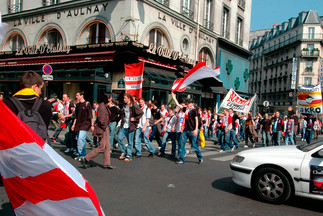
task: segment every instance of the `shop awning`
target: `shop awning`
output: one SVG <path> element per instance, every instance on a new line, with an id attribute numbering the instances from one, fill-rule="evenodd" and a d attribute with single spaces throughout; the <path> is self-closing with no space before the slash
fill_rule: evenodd
<path id="1" fill-rule="evenodd" d="M 144 76 L 148 76 L 150 79 L 157 80 L 162 80 L 170 82 L 174 82 L 177 78 L 175 74 L 165 73 L 155 71 L 157 70 L 147 69 L 145 67 L 144 72 Z"/>
<path id="2" fill-rule="evenodd" d="M 220 94 L 227 94 L 228 92 L 228 91 L 225 87 L 221 86 L 222 87 L 210 87 L 213 93 Z"/>
<path id="3" fill-rule="evenodd" d="M 81 53 L 69 54 L 59 55 L 37 56 L 30 56 L 26 57 L 14 58 L 0 59 L 0 67 L 11 66 L 20 66 L 33 65 L 54 64 L 58 64 L 79 63 L 102 62 L 106 62 L 113 61 L 114 53 L 117 51 L 106 51 L 102 52 L 91 52 Z"/>

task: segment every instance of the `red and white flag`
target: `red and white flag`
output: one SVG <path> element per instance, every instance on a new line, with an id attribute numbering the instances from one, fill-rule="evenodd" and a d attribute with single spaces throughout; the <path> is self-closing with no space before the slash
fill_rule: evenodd
<path id="1" fill-rule="evenodd" d="M 184 91 L 188 85 L 198 80 L 206 78 L 215 77 L 219 75 L 220 73 L 220 68 L 219 66 L 214 69 L 210 68 L 211 67 L 206 66 L 206 62 L 201 62 L 197 64 L 186 74 L 187 75 L 183 78 L 180 78 L 175 80 L 171 91 L 173 92 L 180 91 Z"/>
<path id="2" fill-rule="evenodd" d="M 0 119 L 1 130 L 0 131 L 0 173 L 9 199 L 12 205 L 16 215 L 31 215 L 35 216 L 52 215 L 87 215 L 91 216 L 95 215 L 102 216 L 104 213 L 100 205 L 94 190 L 77 170 L 57 153 L 31 129 L 24 123 L 0 100 L 0 112 L 2 116 Z"/>
<path id="3" fill-rule="evenodd" d="M 144 62 L 138 62 L 140 63 L 135 63 L 127 65 L 126 64 L 124 65 L 125 69 L 125 76 L 126 92 L 132 95 L 136 95 L 139 100 L 142 96 L 142 86 L 143 78 L 144 66 Z"/>

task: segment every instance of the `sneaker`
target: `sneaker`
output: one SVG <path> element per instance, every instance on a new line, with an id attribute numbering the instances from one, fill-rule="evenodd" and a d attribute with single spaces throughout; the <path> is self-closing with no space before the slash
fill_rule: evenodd
<path id="1" fill-rule="evenodd" d="M 244 145 L 244 148 L 248 148 L 248 145 Z"/>
<path id="2" fill-rule="evenodd" d="M 127 157 L 122 161 L 127 162 L 131 162 L 133 160 L 129 157 Z"/>
<path id="3" fill-rule="evenodd" d="M 231 148 L 231 152 L 235 150 L 235 146 L 234 146 Z"/>
<path id="4" fill-rule="evenodd" d="M 72 151 L 72 149 L 71 148 L 67 148 L 64 152 L 64 153 L 68 153 Z"/>
<path id="5" fill-rule="evenodd" d="M 53 136 L 51 139 L 52 142 L 56 142 L 56 140 Z"/>
<path id="6" fill-rule="evenodd" d="M 256 143 L 253 143 L 253 149 L 256 145 Z"/>
<path id="7" fill-rule="evenodd" d="M 201 160 L 198 161 L 198 164 L 202 164 L 204 162 L 202 158 Z"/>
<path id="8" fill-rule="evenodd" d="M 220 150 L 219 153 L 224 153 L 225 151 L 224 150 Z"/>
<path id="9" fill-rule="evenodd" d="M 103 168 L 106 169 L 115 169 L 116 167 L 109 165 L 104 165 Z"/>
<path id="10" fill-rule="evenodd" d="M 165 157 L 165 154 L 161 153 L 160 151 L 157 155 L 159 157 Z"/>
<path id="11" fill-rule="evenodd" d="M 82 157 L 78 157 L 80 156 L 74 158 L 75 160 L 80 162 Z"/>
<path id="12" fill-rule="evenodd" d="M 135 158 L 139 158 L 138 159 L 142 157 L 142 155 L 135 155 Z"/>
<path id="13" fill-rule="evenodd" d="M 81 164 L 82 164 L 84 169 L 87 169 L 86 163 L 87 163 L 86 159 L 83 157 L 81 157 L 80 160 Z"/>
<path id="14" fill-rule="evenodd" d="M 124 160 L 126 157 L 125 153 L 121 153 L 120 158 L 119 156 L 119 160 Z"/>
<path id="15" fill-rule="evenodd" d="M 175 162 L 177 163 L 175 164 L 183 164 L 185 163 L 181 160 L 179 160 Z"/>
<path id="16" fill-rule="evenodd" d="M 153 158 L 154 154 L 152 153 L 151 152 L 148 156 L 149 158 Z"/>

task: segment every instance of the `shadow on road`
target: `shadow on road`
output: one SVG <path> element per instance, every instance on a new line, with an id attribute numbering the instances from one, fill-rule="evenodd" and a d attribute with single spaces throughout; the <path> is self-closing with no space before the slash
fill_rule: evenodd
<path id="1" fill-rule="evenodd" d="M 212 187 L 218 190 L 224 191 L 236 195 L 254 200 L 258 202 L 261 202 L 257 197 L 252 191 L 251 189 L 245 188 L 235 184 L 232 180 L 232 177 L 227 177 L 225 178 L 219 179 L 212 182 Z M 317 200 L 308 198 L 294 196 L 285 203 L 282 205 L 286 205 L 291 206 L 297 208 L 304 209 L 320 213 L 323 213 L 322 202 L 321 200 Z M 275 208 L 275 205 L 266 203 L 265 204 L 274 206 Z"/>
<path id="2" fill-rule="evenodd" d="M 9 202 L 7 203 L 3 203 L 1 206 L 0 211 L 0 215 L 7 216 L 14 216 L 13 210 Z"/>

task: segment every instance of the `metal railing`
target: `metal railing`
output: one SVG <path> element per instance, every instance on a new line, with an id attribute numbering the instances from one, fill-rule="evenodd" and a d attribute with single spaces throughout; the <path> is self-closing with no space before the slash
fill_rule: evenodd
<path id="1" fill-rule="evenodd" d="M 188 7 L 183 6 L 182 9 L 182 14 L 186 17 L 192 20 L 194 19 L 194 11 L 187 8 Z"/>
<path id="2" fill-rule="evenodd" d="M 48 6 L 53 5 L 58 3 L 58 0 L 43 0 L 43 6 Z"/>
<path id="3" fill-rule="evenodd" d="M 319 57 L 320 51 L 318 50 L 302 50 L 301 55 L 303 57 L 313 57 L 311 58 L 315 57 Z"/>
<path id="4" fill-rule="evenodd" d="M 309 41 L 313 40 L 314 41 L 318 41 L 323 40 L 323 35 L 321 34 L 300 34 L 285 40 L 275 45 L 271 46 L 267 47 L 269 48 L 264 49 L 263 53 L 267 53 L 278 49 L 293 43 L 297 41 L 304 40 Z M 273 39 L 270 40 L 274 40 L 274 37 Z"/>
<path id="5" fill-rule="evenodd" d="M 204 27 L 212 31 L 213 31 L 214 23 L 206 19 L 204 19 Z"/>
<path id="6" fill-rule="evenodd" d="M 16 13 L 21 11 L 22 7 L 22 3 L 21 1 L 17 3 L 13 4 L 9 3 L 11 2 L 9 0 L 8 7 L 8 13 Z"/>
<path id="7" fill-rule="evenodd" d="M 169 0 L 154 0 L 156 1 L 168 7 L 169 7 Z"/>

